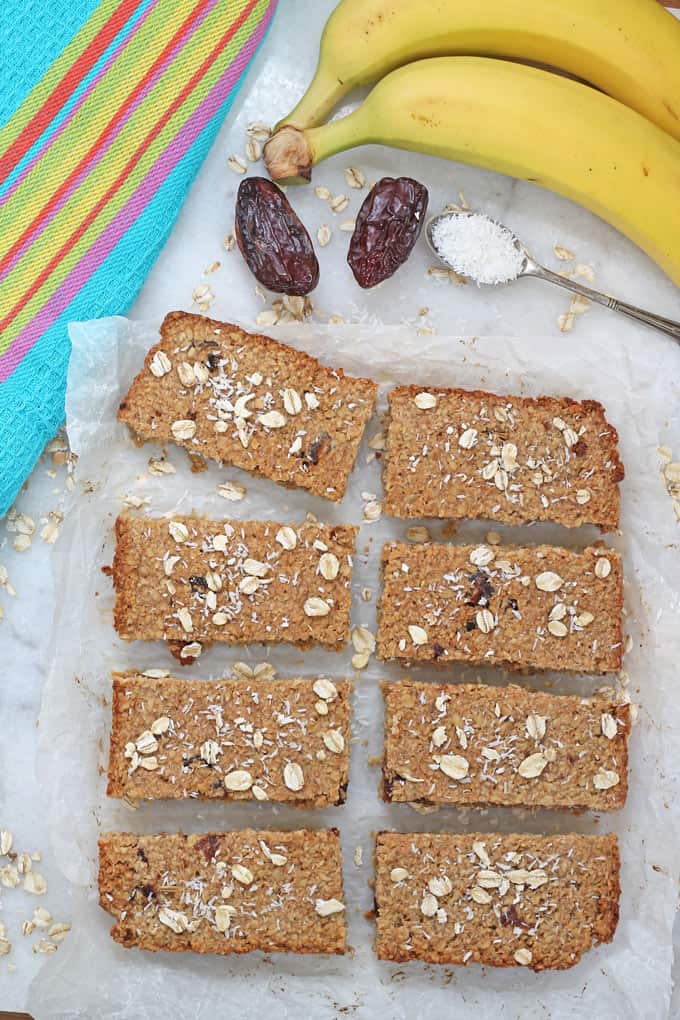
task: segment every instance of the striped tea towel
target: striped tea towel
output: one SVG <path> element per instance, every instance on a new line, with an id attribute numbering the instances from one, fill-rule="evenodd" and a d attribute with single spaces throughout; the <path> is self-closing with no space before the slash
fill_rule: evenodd
<path id="1" fill-rule="evenodd" d="M 131 305 L 170 231 L 190 185 L 270 24 L 277 0 L 49 0 L 2 0 L 0 7 L 0 431 L 0 516 L 7 510 L 46 443 L 62 425 L 68 354 L 67 321 L 123 313 Z"/>

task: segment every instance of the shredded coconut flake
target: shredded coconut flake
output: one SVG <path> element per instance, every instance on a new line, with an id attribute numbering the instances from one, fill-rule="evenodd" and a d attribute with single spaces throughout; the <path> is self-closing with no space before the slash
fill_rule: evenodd
<path id="1" fill-rule="evenodd" d="M 439 219 L 433 227 L 432 239 L 437 252 L 456 272 L 472 279 L 479 284 L 500 284 L 516 279 L 522 268 L 524 254 L 516 245 L 514 235 L 506 228 L 481 214 L 463 215 L 453 214 Z"/>

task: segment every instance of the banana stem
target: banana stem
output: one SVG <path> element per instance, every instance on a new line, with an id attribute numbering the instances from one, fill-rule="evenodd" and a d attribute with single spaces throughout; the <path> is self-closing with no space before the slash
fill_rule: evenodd
<path id="1" fill-rule="evenodd" d="M 291 126 L 286 126 L 277 131 L 267 142 L 264 149 L 265 164 L 272 180 L 288 183 L 300 183 L 311 180 L 312 167 L 332 155 L 351 147 L 363 144 L 371 140 L 362 130 L 361 107 L 347 116 L 315 128 L 303 131 Z"/>
<path id="2" fill-rule="evenodd" d="M 347 87 L 327 64 L 320 62 L 310 85 L 300 101 L 292 111 L 276 125 L 275 131 L 288 126 L 295 127 L 301 130 L 318 125 L 324 122 L 337 104 L 347 92 Z"/>

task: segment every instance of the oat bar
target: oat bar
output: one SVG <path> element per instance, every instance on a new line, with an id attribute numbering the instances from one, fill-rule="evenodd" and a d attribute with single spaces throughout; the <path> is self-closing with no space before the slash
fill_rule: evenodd
<path id="1" fill-rule="evenodd" d="M 152 950 L 189 951 L 224 955 L 251 951 L 340 954 L 346 951 L 341 852 L 338 830 L 259 831 L 247 829 L 220 833 L 140 835 L 114 832 L 103 835 L 99 842 L 99 904 L 116 919 L 110 935 L 123 946 Z"/>
<path id="2" fill-rule="evenodd" d="M 383 547 L 383 590 L 379 609 L 378 656 L 384 660 L 432 661 L 441 665 L 455 661 L 522 668 L 563 670 L 599 674 L 620 669 L 622 658 L 621 614 L 623 602 L 621 557 L 608 548 L 587 548 L 578 553 L 552 546 L 513 547 L 509 546 L 430 544 L 417 546 L 393 541 Z"/>
<path id="3" fill-rule="evenodd" d="M 349 681 L 332 681 L 323 677 L 296 679 L 233 679 L 201 681 L 137 673 L 113 674 L 112 726 L 110 744 L 108 796 L 138 799 L 218 799 L 286 802 L 298 807 L 320 807 L 344 803 L 348 779 L 350 730 Z"/>
<path id="4" fill-rule="evenodd" d="M 603 406 L 595 401 L 543 396 L 536 399 L 462 390 L 403 386 L 389 393 L 383 480 L 385 493 L 384 512 L 400 518 L 427 517 L 455 519 L 479 518 L 515 524 L 549 520 L 573 528 L 588 522 L 611 531 L 619 527 L 620 496 L 619 485 L 625 473 L 618 455 L 618 431 L 606 421 Z"/>
<path id="5" fill-rule="evenodd" d="M 616 836 L 506 834 L 406 834 L 383 832 L 377 836 L 375 902 L 378 958 L 400 962 L 415 960 L 447 964 L 479 963 L 494 966 L 526 966 L 535 970 L 566 969 L 576 964 L 586 950 L 613 939 L 619 916 L 619 854 Z"/>
<path id="6" fill-rule="evenodd" d="M 115 628 L 124 640 L 166 640 L 185 663 L 200 653 L 202 642 L 220 641 L 229 644 L 285 641 L 305 648 L 317 643 L 339 650 L 349 637 L 350 584 L 356 527 L 328 526 L 314 522 L 292 525 L 273 522 L 214 520 L 192 515 L 155 518 L 124 514 L 116 520 L 116 548 L 113 571 L 116 600 L 114 615 Z"/>
<path id="7" fill-rule="evenodd" d="M 301 488 L 334 501 L 342 499 L 364 430 L 374 408 L 377 387 L 370 379 L 348 377 L 339 369 L 327 368 L 310 355 L 267 337 L 246 332 L 237 326 L 182 312 L 170 312 L 162 322 L 160 342 L 149 351 L 143 368 L 120 405 L 118 418 L 128 426 L 137 442 L 175 443 L 195 455 L 242 468 L 288 486 Z"/>
<path id="8" fill-rule="evenodd" d="M 628 738 L 630 730 L 630 708 L 601 695 L 590 698 L 532 692 L 516 685 L 493 687 L 485 684 L 443 685 L 407 680 L 382 684 L 385 704 L 385 744 L 383 768 L 383 799 L 393 802 L 487 806 L 493 805 L 612 811 L 623 807 L 627 792 Z"/>

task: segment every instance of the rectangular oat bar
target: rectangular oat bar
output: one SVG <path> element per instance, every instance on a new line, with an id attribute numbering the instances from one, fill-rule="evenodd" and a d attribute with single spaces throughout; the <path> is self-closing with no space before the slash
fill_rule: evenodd
<path id="1" fill-rule="evenodd" d="M 622 635 L 621 616 L 623 600 L 621 556 L 609 549 L 591 547 L 578 552 L 545 545 L 528 547 L 436 544 L 414 545 L 394 541 L 383 546 L 383 588 L 379 610 L 378 657 L 384 660 L 428 661 L 443 665 L 455 661 L 541 670 L 549 669 L 600 674 L 620 669 L 622 660 Z"/>
<path id="2" fill-rule="evenodd" d="M 176 443 L 190 453 L 263 476 L 284 485 L 305 489 L 336 502 L 343 497 L 366 424 L 374 409 L 377 387 L 371 379 L 347 377 L 341 369 L 327 368 L 310 355 L 265 336 L 249 333 L 237 326 L 182 312 L 171 312 L 165 317 L 160 330 L 161 341 L 148 352 L 144 366 L 120 405 L 118 419 L 127 425 L 138 442 Z"/>
<path id="3" fill-rule="evenodd" d="M 592 399 L 580 402 L 564 397 L 527 398 L 464 390 L 403 386 L 389 393 L 383 478 L 385 512 L 399 518 L 428 517 L 454 519 L 484 519 L 515 524 L 549 520 L 572 528 L 590 522 L 607 531 L 619 527 L 620 491 L 624 470 L 618 452 L 618 432 L 606 419 L 602 405 Z"/>
<path id="4" fill-rule="evenodd" d="M 116 832 L 104 834 L 99 841 L 99 904 L 116 919 L 111 931 L 113 939 L 127 948 L 227 954 L 253 951 L 337 954 L 346 952 L 341 850 L 338 830 L 259 831 L 247 829 L 216 833 L 140 835 Z"/>
<path id="5" fill-rule="evenodd" d="M 628 738 L 630 730 L 630 708 L 603 695 L 587 698 L 530 691 L 519 686 L 495 687 L 483 684 L 434 684 L 407 680 L 382 684 L 385 706 L 385 743 L 383 767 L 383 799 L 392 802 L 486 806 L 494 805 L 601 811 L 617 810 L 624 806 L 628 785 Z"/>
<path id="6" fill-rule="evenodd" d="M 193 515 L 156 518 L 123 514 L 117 520 L 113 577 L 116 596 L 114 615 L 115 628 L 124 640 L 166 640 L 183 663 L 193 661 L 202 643 L 218 641 L 231 644 L 288 642 L 303 647 L 319 644 L 339 650 L 349 638 L 350 585 L 356 526 L 329 526 L 316 522 L 290 525 L 273 522 L 213 520 Z"/>
<path id="7" fill-rule="evenodd" d="M 439 834 L 382 832 L 377 835 L 375 902 L 378 958 L 400 962 L 418 960 L 442 964 L 478 963 L 493 966 L 527 966 L 536 971 L 571 968 L 592 947 L 612 940 L 618 923 L 620 887 L 617 836 L 505 834 L 493 833 Z"/>
<path id="8" fill-rule="evenodd" d="M 110 742 L 108 796 L 138 799 L 214 799 L 272 801 L 310 808 L 344 803 L 348 781 L 350 732 L 350 682 L 324 678 L 187 680 L 134 673 L 113 674 L 112 725 Z"/>

